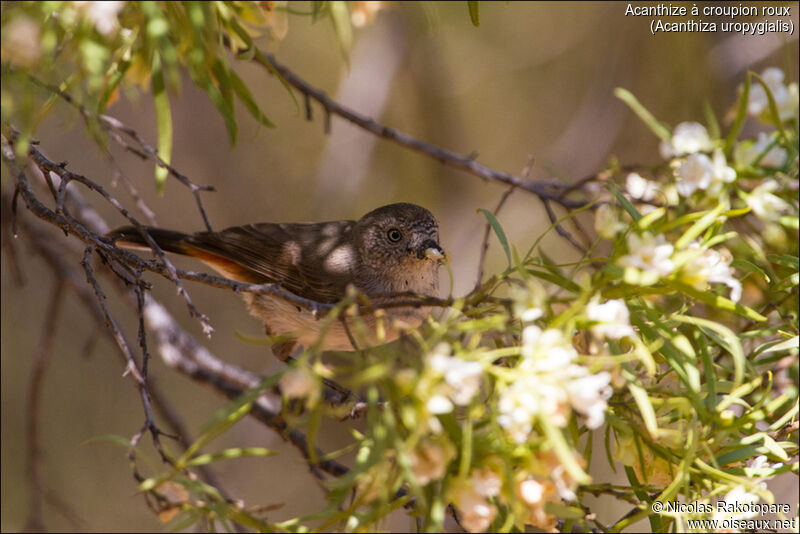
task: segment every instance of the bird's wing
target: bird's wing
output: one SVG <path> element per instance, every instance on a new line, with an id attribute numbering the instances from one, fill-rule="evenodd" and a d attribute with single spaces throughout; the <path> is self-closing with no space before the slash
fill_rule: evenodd
<path id="1" fill-rule="evenodd" d="M 229 228 L 218 232 L 196 234 L 186 239 L 186 243 L 201 252 L 192 254 L 230 276 L 255 283 L 277 282 L 285 289 L 299 296 L 320 302 L 331 303 L 338 301 L 344 296 L 347 283 L 352 280 L 351 266 L 355 259 L 355 254 L 349 244 L 353 221 L 336 221 L 327 223 L 291 224 L 261 223 Z"/>

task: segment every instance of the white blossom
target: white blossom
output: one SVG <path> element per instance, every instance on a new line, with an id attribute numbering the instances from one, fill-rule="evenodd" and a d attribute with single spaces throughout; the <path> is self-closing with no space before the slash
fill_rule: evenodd
<path id="1" fill-rule="evenodd" d="M 723 184 L 733 182 L 736 178 L 736 171 L 727 165 L 726 159 L 722 151 L 718 149 L 713 153 L 713 160 L 704 154 L 693 154 L 687 157 L 679 166 L 676 174 L 678 179 L 676 186 L 680 196 L 689 197 L 697 190 L 706 190 L 711 196 L 717 196 L 722 190 Z"/>
<path id="2" fill-rule="evenodd" d="M 750 141 L 738 143 L 734 151 L 734 160 L 740 165 L 744 166 L 751 165 L 769 146 L 773 144 L 773 138 L 764 132 L 759 132 L 757 139 L 753 142 Z M 787 151 L 779 146 L 773 145 L 769 150 L 759 161 L 759 165 L 763 167 L 774 168 L 782 168 L 786 163 L 788 156 Z"/>
<path id="3" fill-rule="evenodd" d="M 603 423 L 606 406 L 606 400 L 610 394 L 610 375 L 604 372 L 592 376 L 585 367 L 574 363 L 577 353 L 559 329 L 549 329 L 544 331 L 532 325 L 525 328 L 522 335 L 522 360 L 516 369 L 514 380 L 501 388 L 497 403 L 498 423 L 516 443 L 523 443 L 527 441 L 537 416 L 545 417 L 554 425 L 561 427 L 567 425 L 570 407 L 588 418 L 587 424 L 593 429 Z"/>
<path id="4" fill-rule="evenodd" d="M 660 277 L 666 277 L 674 271 L 674 264 L 671 259 L 674 249 L 672 244 L 667 243 L 663 235 L 653 236 L 647 232 L 640 236 L 634 232 L 628 235 L 627 241 L 629 254 L 619 259 L 619 264 L 624 267 L 631 267 L 647 273 L 651 273 Z"/>
<path id="5" fill-rule="evenodd" d="M 654 200 L 660 192 L 660 190 L 657 183 L 646 179 L 637 173 L 633 172 L 627 175 L 626 180 L 626 189 L 633 199 L 648 201 Z"/>
<path id="6" fill-rule="evenodd" d="M 118 15 L 125 5 L 125 1 L 108 0 L 106 1 L 77 1 L 73 2 L 74 5 L 85 12 L 85 16 L 92 22 L 96 30 L 101 34 L 107 37 L 117 32 L 119 26 Z"/>
<path id="7" fill-rule="evenodd" d="M 570 403 L 575 410 L 584 415 L 587 419 L 586 424 L 588 428 L 595 429 L 603 425 L 605 412 L 607 405 L 607 399 L 611 396 L 612 392 L 610 385 L 611 375 L 607 372 L 592 374 L 584 367 L 576 367 L 585 375 L 567 382 L 566 387 Z"/>
<path id="8" fill-rule="evenodd" d="M 703 291 L 707 289 L 708 283 L 723 283 L 731 289 L 730 299 L 735 302 L 740 301 L 742 290 L 741 282 L 734 277 L 734 273 L 730 265 L 732 261 L 732 255 L 725 249 L 706 249 L 695 241 L 687 247 L 686 251 L 696 251 L 692 258 L 684 265 L 680 278 L 691 285 L 696 289 Z"/>
<path id="9" fill-rule="evenodd" d="M 709 152 L 713 149 L 713 145 L 706 129 L 702 124 L 695 122 L 682 122 L 675 127 L 669 142 L 662 142 L 660 145 L 660 154 L 665 159 L 669 159 L 699 152 Z"/>
<path id="10" fill-rule="evenodd" d="M 712 516 L 712 520 L 722 521 L 728 519 L 749 519 L 760 515 L 757 508 L 751 509 L 748 505 L 757 503 L 760 499 L 758 495 L 748 492 L 741 484 L 732 489 L 720 500 L 726 504 L 723 506 L 716 506 Z"/>
<path id="11" fill-rule="evenodd" d="M 453 409 L 453 405 L 465 406 L 469 404 L 480 389 L 483 369 L 479 362 L 465 360 L 457 356 L 449 356 L 450 347 L 445 343 L 441 343 L 435 348 L 433 353 L 428 358 L 428 364 L 434 374 L 444 378 L 444 382 L 437 385 L 428 402 L 428 409 L 433 413 L 447 413 Z"/>
<path id="12" fill-rule="evenodd" d="M 598 299 L 593 299 L 587 306 L 587 316 L 589 320 L 598 322 L 598 324 L 593 325 L 590 329 L 594 335 L 600 338 L 619 339 L 634 335 L 634 331 L 630 324 L 629 311 L 623 300 L 619 299 L 609 300 L 602 304 L 599 303 Z"/>
<path id="13" fill-rule="evenodd" d="M 794 83 L 787 86 L 783 83 L 784 77 L 783 71 L 774 67 L 766 68 L 761 74 L 761 77 L 769 88 L 775 102 L 780 120 L 785 121 L 796 115 L 798 110 L 798 85 Z M 748 113 L 752 116 L 758 117 L 768 113 L 769 101 L 764 87 L 757 80 L 753 80 L 750 86 L 748 98 Z"/>
<path id="14" fill-rule="evenodd" d="M 785 201 L 771 192 L 777 189 L 779 184 L 774 180 L 769 180 L 756 187 L 746 198 L 746 202 L 753 212 L 761 219 L 772 221 L 777 221 L 783 213 L 790 210 L 791 206 Z"/>

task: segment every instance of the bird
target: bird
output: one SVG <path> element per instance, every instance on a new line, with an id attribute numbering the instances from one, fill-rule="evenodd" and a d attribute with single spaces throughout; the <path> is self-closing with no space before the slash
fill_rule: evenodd
<path id="1" fill-rule="evenodd" d="M 306 223 L 284 223 L 264 222 L 190 234 L 153 227 L 143 227 L 162 250 L 198 259 L 225 277 L 236 281 L 257 284 L 275 283 L 283 290 L 302 298 L 324 304 L 334 304 L 346 297 L 351 286 L 365 294 L 373 302 L 388 302 L 394 295 L 411 293 L 428 297 L 437 297 L 439 290 L 438 268 L 449 259 L 439 243 L 438 224 L 431 211 L 415 204 L 402 202 L 386 205 L 368 212 L 359 219 Z M 344 321 L 323 321 L 308 309 L 274 294 L 243 291 L 242 295 L 250 313 L 264 324 L 267 335 L 280 339 L 271 346 L 277 359 L 286 361 L 298 346 L 309 347 L 315 344 L 323 351 L 354 351 L 354 326 L 366 325 L 365 335 L 359 336 L 370 346 L 393 341 L 407 328 L 418 327 L 431 310 L 423 306 L 386 307 L 383 321 L 373 313 L 360 314 L 361 323 L 357 325 L 351 318 Z M 140 230 L 133 226 L 125 226 L 107 233 L 117 246 L 147 250 L 151 249 Z"/>

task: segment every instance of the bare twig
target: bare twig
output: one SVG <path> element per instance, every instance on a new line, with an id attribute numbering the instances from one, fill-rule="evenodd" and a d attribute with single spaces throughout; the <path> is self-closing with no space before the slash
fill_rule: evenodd
<path id="1" fill-rule="evenodd" d="M 465 156 L 421 141 L 401 131 L 381 124 L 376 121 L 340 104 L 329 97 L 322 91 L 311 85 L 275 59 L 273 55 L 256 50 L 252 60 L 263 66 L 271 73 L 276 72 L 289 84 L 301 92 L 306 99 L 312 98 L 322 105 L 327 114 L 335 114 L 376 135 L 431 157 L 445 165 L 462 170 L 489 181 L 496 181 L 533 193 L 543 200 L 550 200 L 570 209 L 581 207 L 585 202 L 566 199 L 566 186 L 561 184 L 534 182 L 488 167 L 477 162 L 472 154 Z"/>

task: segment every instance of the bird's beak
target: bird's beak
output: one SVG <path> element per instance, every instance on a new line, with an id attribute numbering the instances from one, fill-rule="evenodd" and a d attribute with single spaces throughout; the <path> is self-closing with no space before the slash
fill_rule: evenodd
<path id="1" fill-rule="evenodd" d="M 447 263 L 448 259 L 443 249 L 433 240 L 429 239 L 422 244 L 417 255 L 419 259 L 424 259 L 435 260 L 443 263 Z"/>

